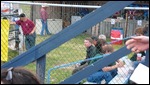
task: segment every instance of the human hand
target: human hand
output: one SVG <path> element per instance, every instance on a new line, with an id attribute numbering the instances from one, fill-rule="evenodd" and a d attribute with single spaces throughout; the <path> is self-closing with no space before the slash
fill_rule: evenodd
<path id="1" fill-rule="evenodd" d="M 105 72 L 109 71 L 110 70 L 109 67 L 104 67 L 101 69 Z"/>
<path id="2" fill-rule="evenodd" d="M 128 42 L 124 43 L 127 45 L 127 49 L 131 49 L 132 51 L 136 53 L 147 50 L 149 47 L 149 37 L 147 36 L 135 36 L 133 37 L 132 38 L 132 39 L 126 41 Z"/>
<path id="3" fill-rule="evenodd" d="M 30 35 L 34 33 L 32 30 L 29 34 Z"/>
<path id="4" fill-rule="evenodd" d="M 137 57 L 137 61 L 141 61 L 142 59 L 142 57 Z"/>
<path id="5" fill-rule="evenodd" d="M 122 61 L 119 60 L 116 62 L 116 66 L 118 67 L 122 67 L 126 64 Z"/>

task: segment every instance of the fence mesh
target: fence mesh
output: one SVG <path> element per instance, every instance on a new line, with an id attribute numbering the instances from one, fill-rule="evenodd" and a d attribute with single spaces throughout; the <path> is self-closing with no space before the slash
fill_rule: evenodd
<path id="1" fill-rule="evenodd" d="M 125 16 L 125 12 L 123 15 L 124 10 L 121 10 L 122 14 L 117 17 L 119 18 L 114 20 L 116 20 L 114 24 L 112 24 L 112 20 L 111 22 L 113 16 L 111 16 L 103 21 L 98 23 L 81 34 L 73 38 L 50 52 L 46 54 L 46 69 L 45 80 L 47 80 L 48 76 L 47 77 L 48 71 L 49 69 L 59 65 L 68 64 L 75 61 L 84 60 L 86 55 L 86 48 L 84 45 L 84 39 L 88 37 L 95 36 L 102 34 L 106 35 L 107 39 L 107 41 L 110 41 L 110 34 L 111 28 L 123 28 L 124 32 L 127 28 L 127 35 L 126 37 L 133 35 L 134 35 L 134 31 L 136 27 L 140 26 L 144 26 L 148 21 L 146 20 L 142 20 L 142 23 L 138 24 L 139 20 L 128 20 L 128 22 L 125 18 L 121 19 L 120 17 Z M 92 8 L 81 8 L 61 7 L 53 7 L 49 6 L 47 10 L 48 12 L 48 18 L 47 23 L 49 32 L 51 33 L 50 35 L 46 34 L 46 30 L 42 36 L 41 33 L 42 25 L 40 17 L 40 10 L 41 6 L 37 5 L 29 5 L 17 4 L 13 4 L 13 6 L 15 5 L 19 5 L 19 6 L 22 10 L 22 12 L 26 14 L 27 18 L 31 19 L 35 24 L 36 28 L 36 39 L 35 44 L 37 45 L 42 42 L 56 34 L 63 30 L 77 21 L 81 19 L 89 13 L 94 11 L 96 9 Z M 2 23 L 2 18 L 6 17 L 9 19 L 7 20 L 12 20 L 13 17 L 17 17 L 14 15 L 10 16 L 6 15 L 1 15 L 1 25 L 3 29 L 8 28 L 7 33 L 3 32 L 6 30 L 1 29 L 1 39 L 4 40 L 2 39 L 6 40 L 0 42 L 5 45 L 3 50 L 4 50 L 6 54 L 8 51 L 8 55 L 1 56 L 1 63 L 4 63 L 9 61 L 18 55 L 22 54 L 22 53 L 26 52 L 25 45 L 25 37 L 22 32 L 21 27 L 17 31 L 15 25 L 10 25 L 9 27 L 5 26 L 6 22 Z M 50 72 L 50 82 L 47 83 L 55 84 L 60 82 L 64 80 L 72 75 L 72 72 L 76 65 L 76 64 L 63 68 L 55 69 Z M 126 68 L 119 69 L 119 71 L 123 71 L 121 73 L 126 75 L 128 69 L 129 61 L 126 61 L 130 57 L 133 55 L 131 54 L 125 60 L 127 65 L 125 66 Z M 36 70 L 36 64 L 37 63 L 33 62 L 25 66 L 25 67 L 35 72 Z M 113 45 L 113 46 L 116 50 L 123 46 L 124 44 L 120 45 Z M 79 4 L 84 5 L 85 3 L 81 2 L 83 3 L 72 3 L 75 4 Z M 3 61 L 3 60 L 6 56 L 8 59 L 7 61 Z M 117 82 L 119 82 L 119 80 L 114 80 L 109 83 L 113 83 L 113 81 Z M 82 79 L 84 80 L 80 82 L 83 83 L 87 80 L 86 79 Z M 102 81 L 103 84 L 106 81 Z M 8 49 L 7 46 L 7 42 L 8 44 Z"/>

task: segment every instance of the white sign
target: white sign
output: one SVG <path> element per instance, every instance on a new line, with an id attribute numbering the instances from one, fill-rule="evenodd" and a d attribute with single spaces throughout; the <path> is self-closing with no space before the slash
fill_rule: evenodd
<path id="1" fill-rule="evenodd" d="M 137 23 L 138 26 L 142 26 L 142 20 L 138 20 Z"/>
<path id="2" fill-rule="evenodd" d="M 136 68 L 130 78 L 130 80 L 136 83 L 137 84 L 149 84 L 149 67 L 146 66 L 140 63 Z"/>
<path id="3" fill-rule="evenodd" d="M 115 19 L 111 19 L 111 24 L 115 24 Z"/>
<path id="4" fill-rule="evenodd" d="M 81 19 L 81 16 L 71 16 L 71 24 L 72 24 Z"/>

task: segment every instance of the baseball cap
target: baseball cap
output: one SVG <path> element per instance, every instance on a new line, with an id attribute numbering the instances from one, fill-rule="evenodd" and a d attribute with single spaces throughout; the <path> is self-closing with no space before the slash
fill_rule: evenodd
<path id="1" fill-rule="evenodd" d="M 47 4 L 43 4 L 42 7 L 48 7 L 48 5 Z"/>
<path id="2" fill-rule="evenodd" d="M 20 17 L 24 17 L 27 16 L 23 13 L 22 13 L 18 16 Z"/>

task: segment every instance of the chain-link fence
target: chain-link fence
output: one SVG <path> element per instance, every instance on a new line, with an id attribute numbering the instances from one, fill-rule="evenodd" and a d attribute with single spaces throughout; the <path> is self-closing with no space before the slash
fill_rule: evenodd
<path id="1" fill-rule="evenodd" d="M 46 81 L 48 78 L 47 74 L 49 69 L 58 66 L 62 65 L 67 64 L 85 59 L 86 53 L 86 49 L 84 45 L 84 39 L 88 37 L 95 36 L 102 34 L 106 35 L 108 42 L 110 39 L 110 34 L 111 28 L 123 28 L 124 31 L 127 30 L 126 34 L 128 35 L 126 37 L 133 35 L 134 35 L 134 31 L 136 27 L 140 26 L 144 26 L 148 21 L 143 20 L 138 23 L 140 21 L 134 20 L 126 20 L 119 17 L 126 15 L 124 13 L 117 18 L 114 24 L 112 21 L 112 18 L 110 17 L 101 22 L 97 23 L 97 25 L 95 25 L 76 37 L 73 38 L 67 42 L 58 47 L 52 51 L 46 54 L 46 72 L 45 77 Z M 63 30 L 67 27 L 71 25 L 81 19 L 89 13 L 94 11 L 96 9 L 94 8 L 86 8 L 74 7 L 76 8 L 69 7 L 49 6 L 47 9 L 48 16 L 47 23 L 49 34 L 46 33 L 46 29 L 41 35 L 42 29 L 42 23 L 40 17 L 40 13 L 41 5 L 13 4 L 13 6 L 15 5 L 19 5 L 19 7 L 22 11 L 22 12 L 26 14 L 26 17 L 33 21 L 35 23 L 36 31 L 36 38 L 35 45 L 37 45 L 42 42 L 56 34 Z M 8 51 L 8 55 L 2 56 L 1 58 L 1 62 L 4 57 L 8 57 L 8 59 L 6 62 L 12 59 L 18 55 L 23 53 L 26 51 L 25 46 L 26 48 L 25 41 L 25 36 L 22 32 L 21 27 L 17 31 L 15 25 L 10 25 L 9 30 L 9 34 L 6 38 L 6 40 L 9 35 L 8 45 L 8 49 L 4 50 L 6 49 L 2 49 L 6 52 Z M 74 65 L 70 65 L 65 68 L 55 69 L 50 72 L 50 82 L 47 83 L 58 83 L 63 80 L 71 76 L 72 72 L 76 65 L 76 63 L 72 64 Z M 26 68 L 33 70 L 35 73 L 36 67 L 35 62 L 32 63 L 27 65 Z M 88 3 L 82 2 L 75 2 L 77 3 L 67 2 L 74 5 L 80 4 L 81 5 L 85 5 Z M 0 18 L 6 17 L 10 19 L 16 15 L 2 15 L 4 16 Z M 116 47 L 118 46 L 114 46 L 115 49 L 118 49 L 122 46 Z M 7 40 L 3 42 L 3 44 L 7 44 Z M 128 69 L 128 66 L 125 67 L 127 68 L 123 68 L 124 70 Z M 1 29 L 1 33 L 5 31 Z M 58 2 L 56 1 L 55 3 L 59 3 L 59 0 Z M 63 5 L 66 2 L 62 2 Z M 3 28 L 9 28 L 7 27 L 3 26 L 5 27 Z M 83 80 L 83 82 L 87 80 Z M 123 74 L 123 69 L 122 72 Z M 126 74 L 127 70 L 125 73 Z"/>

